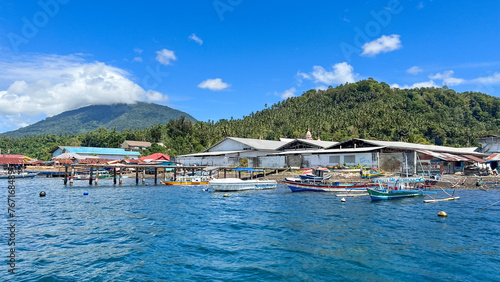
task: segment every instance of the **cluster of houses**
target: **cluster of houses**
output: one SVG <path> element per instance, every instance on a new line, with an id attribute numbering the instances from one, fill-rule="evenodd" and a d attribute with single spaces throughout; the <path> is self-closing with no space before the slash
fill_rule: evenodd
<path id="1" fill-rule="evenodd" d="M 182 165 L 187 166 L 235 167 L 242 165 L 255 168 L 302 168 L 322 166 L 361 167 L 369 167 L 380 168 L 386 171 L 414 174 L 452 174 L 464 171 L 467 167 L 487 164 L 491 169 L 497 169 L 500 158 L 500 136 L 487 136 L 478 140 L 482 147 L 473 147 L 461 148 L 390 141 L 383 141 L 354 138 L 340 142 L 313 140 L 309 132 L 306 139 L 295 139 L 283 138 L 277 141 L 243 138 L 227 137 L 200 153 L 177 156 L 173 159 L 168 156 L 159 153 L 144 157 L 138 151 L 150 148 L 151 143 L 147 142 L 126 140 L 119 148 L 104 148 L 61 146 L 53 150 L 53 158 L 48 162 L 32 160 L 28 157 L 20 155 L 0 155 L 0 166 L 12 165 L 47 166 L 60 167 L 67 164 L 158 164 L 168 166 Z"/>

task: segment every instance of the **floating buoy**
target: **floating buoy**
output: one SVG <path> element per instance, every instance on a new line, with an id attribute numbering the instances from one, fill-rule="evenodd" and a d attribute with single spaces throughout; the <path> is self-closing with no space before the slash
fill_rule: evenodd
<path id="1" fill-rule="evenodd" d="M 202 189 L 202 191 L 207 191 L 204 189 Z"/>
<path id="2" fill-rule="evenodd" d="M 85 191 L 84 190 L 83 195 L 88 195 L 88 193 L 89 192 Z"/>
<path id="3" fill-rule="evenodd" d="M 41 197 L 45 197 L 46 195 L 47 194 L 43 191 L 41 191 L 39 195 Z"/>
<path id="4" fill-rule="evenodd" d="M 229 197 L 229 195 L 227 194 L 222 195 L 225 197 Z"/>
<path id="5" fill-rule="evenodd" d="M 342 197 L 341 202 L 346 202 L 346 200 L 347 199 L 343 198 Z"/>
<path id="6" fill-rule="evenodd" d="M 438 214 L 439 217 L 447 217 L 448 216 L 446 212 L 442 211 L 441 210 Z"/>

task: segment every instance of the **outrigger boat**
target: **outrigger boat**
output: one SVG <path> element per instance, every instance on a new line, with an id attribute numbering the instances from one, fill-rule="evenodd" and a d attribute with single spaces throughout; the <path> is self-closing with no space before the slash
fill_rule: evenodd
<path id="1" fill-rule="evenodd" d="M 379 186 L 378 188 L 366 188 L 370 196 L 372 201 L 382 200 L 386 200 L 402 198 L 411 197 L 422 196 L 427 193 L 434 193 L 432 192 L 425 191 L 418 188 L 418 183 L 425 182 L 424 178 L 387 178 L 383 179 L 377 179 L 374 181 L 378 182 Z"/>
<path id="2" fill-rule="evenodd" d="M 209 182 L 210 186 L 214 191 L 219 192 L 228 192 L 248 190 L 256 190 L 273 189 L 277 188 L 277 182 L 274 180 L 255 180 L 257 179 L 249 180 L 244 180 L 237 178 L 227 178 L 223 179 L 214 179 Z"/>
<path id="3" fill-rule="evenodd" d="M 166 181 L 163 181 L 164 184 L 168 186 L 175 185 L 208 185 L 211 178 L 210 176 L 181 176 L 174 179 L 170 179 Z"/>
<path id="4" fill-rule="evenodd" d="M 326 183 L 322 183 L 303 181 L 299 179 L 295 178 L 285 178 L 284 183 L 290 188 L 292 192 L 302 192 L 306 191 L 319 192 L 334 192 L 357 193 L 366 193 L 366 189 L 371 187 L 373 188 L 378 187 L 378 183 L 365 183 L 363 184 L 359 183 L 351 184 L 335 182 Z"/>
<path id="5" fill-rule="evenodd" d="M 35 177 L 39 173 L 18 172 L 16 172 L 12 174 L 10 174 L 6 171 L 1 171 L 0 174 L 0 179 L 8 179 L 10 175 L 10 177 L 15 177 L 15 179 L 26 178 L 31 179 Z"/>
<path id="6" fill-rule="evenodd" d="M 370 171 L 363 171 L 362 175 L 360 176 L 363 178 L 369 178 L 367 179 L 378 177 L 383 175 L 384 173 L 385 172 L 381 169 L 375 168 L 371 168 Z"/>

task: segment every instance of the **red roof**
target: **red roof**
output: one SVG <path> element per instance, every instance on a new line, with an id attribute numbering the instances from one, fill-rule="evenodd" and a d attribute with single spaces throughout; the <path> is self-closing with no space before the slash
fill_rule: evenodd
<path id="1" fill-rule="evenodd" d="M 21 155 L 0 155 L 0 165 L 13 164 L 20 164 L 27 163 L 22 160 L 27 156 Z"/>
<path id="2" fill-rule="evenodd" d="M 162 160 L 170 161 L 170 157 L 164 154 L 160 153 L 154 153 L 154 154 L 147 156 L 139 158 L 139 160 L 146 161 L 144 160 L 149 160 L 153 161 Z"/>

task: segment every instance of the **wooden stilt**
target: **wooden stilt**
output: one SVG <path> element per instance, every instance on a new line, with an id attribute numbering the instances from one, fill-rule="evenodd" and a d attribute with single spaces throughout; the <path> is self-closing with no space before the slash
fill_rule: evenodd
<path id="1" fill-rule="evenodd" d="M 93 167 L 88 168 L 90 169 L 89 186 L 90 185 L 92 185 L 92 182 L 93 178 L 92 180 L 93 176 Z"/>
<path id="2" fill-rule="evenodd" d="M 119 184 L 121 187 L 122 183 L 122 174 L 123 168 L 120 168 L 119 177 Z"/>
<path id="3" fill-rule="evenodd" d="M 226 169 L 224 167 L 224 178 L 226 178 Z"/>
<path id="4" fill-rule="evenodd" d="M 142 184 L 145 185 L 145 172 L 146 172 L 144 168 L 142 171 Z"/>
<path id="5" fill-rule="evenodd" d="M 68 166 L 65 166 L 65 170 L 64 181 L 64 185 L 67 185 L 68 177 Z"/>
<path id="6" fill-rule="evenodd" d="M 98 186 L 99 174 L 99 167 L 96 167 L 96 173 L 95 186 Z"/>
<path id="7" fill-rule="evenodd" d="M 115 186 L 117 182 L 116 175 L 116 167 L 114 167 L 113 170 L 113 182 Z"/>
<path id="8" fill-rule="evenodd" d="M 139 181 L 139 168 L 137 167 L 135 167 L 136 175 L 136 185 L 138 185 Z"/>
<path id="9" fill-rule="evenodd" d="M 74 175 L 75 170 L 72 166 L 71 172 L 70 185 L 71 186 L 73 186 L 73 183 L 75 175 L 75 173 Z"/>
<path id="10" fill-rule="evenodd" d="M 154 184 L 157 185 L 157 180 L 158 168 L 155 167 L 154 176 L 155 177 L 154 180 Z"/>

